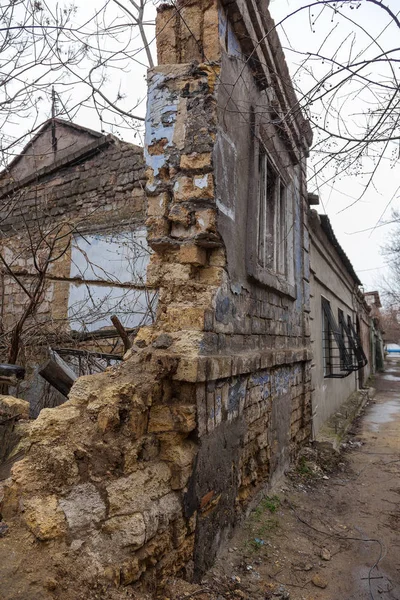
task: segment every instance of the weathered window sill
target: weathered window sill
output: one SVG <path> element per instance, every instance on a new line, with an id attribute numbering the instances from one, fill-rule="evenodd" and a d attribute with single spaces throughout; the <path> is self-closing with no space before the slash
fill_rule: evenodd
<path id="1" fill-rule="evenodd" d="M 297 294 L 296 285 L 288 281 L 285 281 L 282 275 L 278 275 L 263 268 L 257 265 L 251 265 L 248 269 L 249 276 L 254 279 L 258 283 L 273 290 L 279 294 L 287 296 L 294 300 L 297 298 Z"/>

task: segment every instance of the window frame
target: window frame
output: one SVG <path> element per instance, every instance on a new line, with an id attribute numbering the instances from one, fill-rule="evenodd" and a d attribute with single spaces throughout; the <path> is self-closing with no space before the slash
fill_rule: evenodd
<path id="1" fill-rule="evenodd" d="M 293 299 L 297 298 L 297 292 L 294 275 L 294 245 L 295 195 L 294 184 L 283 165 L 278 165 L 273 156 L 273 149 L 266 141 L 266 136 L 262 136 L 261 128 L 252 139 L 253 147 L 252 184 L 249 205 L 247 256 L 247 271 L 250 277 L 259 283 Z M 268 203 L 267 187 L 268 183 L 268 164 L 275 177 L 274 222 L 272 229 L 274 233 L 273 244 L 273 266 L 260 263 L 260 220 L 267 217 Z M 261 165 L 264 160 L 264 180 L 263 189 L 260 177 L 263 172 Z M 279 185 L 279 194 L 275 191 Z M 251 218 L 255 214 L 257 218 Z M 279 231 L 278 237 L 275 232 Z M 278 209 L 280 215 L 276 214 Z"/>
<path id="2" fill-rule="evenodd" d="M 355 359 L 355 354 L 353 349 L 351 339 L 350 341 L 349 336 L 347 336 L 348 338 L 349 349 L 348 349 L 350 356 L 350 357 L 352 364 Z M 351 332 L 352 318 L 350 314 L 347 314 L 347 327 L 351 335 Z"/>
<path id="3" fill-rule="evenodd" d="M 331 308 L 331 303 L 326 297 L 321 297 L 321 315 L 322 321 L 321 330 L 322 334 L 321 338 L 322 344 L 322 353 L 323 373 L 324 377 L 330 377 L 333 371 L 332 364 L 332 329 L 328 318 L 326 312 L 323 307 L 323 300 L 328 303 Z M 326 340 L 329 340 L 327 345 Z"/>
<path id="4" fill-rule="evenodd" d="M 340 331 L 340 333 L 344 341 L 346 340 L 347 336 L 345 329 L 344 322 L 345 317 L 344 312 L 339 306 L 338 308 L 338 323 Z M 345 370 L 345 359 L 344 354 L 341 348 L 339 348 L 340 356 L 340 366 L 341 370 Z M 347 345 L 349 345 L 349 341 L 347 339 Z"/>
<path id="5" fill-rule="evenodd" d="M 151 249 L 147 244 L 147 229 L 141 222 L 129 227 L 80 230 L 73 233 L 71 237 L 71 247 L 69 271 L 69 284 L 67 300 L 68 323 L 72 331 L 83 331 L 94 332 L 109 327 L 109 314 L 116 314 L 125 327 L 132 328 L 150 324 L 153 320 L 157 304 L 158 296 L 156 291 L 147 286 L 147 268 L 151 254 Z"/>

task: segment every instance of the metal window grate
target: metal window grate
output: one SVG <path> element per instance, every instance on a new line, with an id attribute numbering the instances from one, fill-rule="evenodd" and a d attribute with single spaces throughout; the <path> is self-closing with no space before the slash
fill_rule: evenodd
<path id="1" fill-rule="evenodd" d="M 322 297 L 322 307 L 324 320 L 323 337 L 324 363 L 325 378 L 344 378 L 350 375 L 353 370 L 353 362 L 351 354 L 345 343 L 341 328 L 337 323 L 331 309 L 329 301 Z"/>
<path id="2" fill-rule="evenodd" d="M 363 350 L 361 340 L 352 322 L 350 320 L 348 323 L 349 334 L 348 332 L 349 339 L 355 359 L 357 366 L 355 370 L 358 370 L 364 367 L 368 364 L 368 360 Z"/>
<path id="3" fill-rule="evenodd" d="M 339 323 L 341 330 L 345 332 L 348 342 L 348 350 L 350 354 L 352 366 L 352 371 L 356 371 L 364 367 L 368 362 L 367 358 L 363 350 L 362 346 L 361 341 L 356 331 L 349 316 L 347 322 L 346 322 L 343 315 L 339 315 Z"/>

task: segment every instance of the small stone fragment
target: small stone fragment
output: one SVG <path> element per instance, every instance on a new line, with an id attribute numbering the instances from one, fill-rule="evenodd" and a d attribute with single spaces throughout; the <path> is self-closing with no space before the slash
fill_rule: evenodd
<path id="1" fill-rule="evenodd" d="M 4 522 L 0 522 L 0 537 L 4 537 L 7 533 L 9 528 L 8 529 L 8 525 Z"/>
<path id="2" fill-rule="evenodd" d="M 327 580 L 323 578 L 320 574 L 316 574 L 311 580 L 313 584 L 317 587 L 324 589 L 326 588 L 328 584 Z"/>
<path id="3" fill-rule="evenodd" d="M 139 348 L 135 345 L 132 346 L 132 347 L 127 350 L 123 356 L 123 361 L 127 361 L 128 360 L 139 351 Z"/>
<path id="4" fill-rule="evenodd" d="M 321 557 L 324 561 L 328 561 L 331 559 L 331 555 L 330 551 L 326 548 L 322 548 L 320 555 Z"/>
<path id="5" fill-rule="evenodd" d="M 57 589 L 58 585 L 57 581 L 53 578 L 48 578 L 45 583 L 45 587 L 50 591 L 54 591 Z"/>
<path id="6" fill-rule="evenodd" d="M 165 349 L 169 348 L 172 344 L 173 343 L 173 339 L 170 335 L 166 334 L 162 334 L 156 338 L 152 344 L 154 348 L 161 349 Z"/>

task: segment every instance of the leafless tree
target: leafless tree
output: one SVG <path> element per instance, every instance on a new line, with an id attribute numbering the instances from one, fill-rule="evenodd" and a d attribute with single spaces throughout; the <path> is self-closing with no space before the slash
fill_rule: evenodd
<path id="1" fill-rule="evenodd" d="M 315 132 L 309 187 L 319 188 L 321 184 L 332 186 L 344 174 L 355 176 L 365 185 L 360 197 L 372 186 L 380 169 L 389 162 L 393 166 L 398 162 L 400 138 L 399 127 L 398 69 L 400 54 L 397 42 L 400 23 L 394 0 L 292 0 L 285 4 L 274 0 L 270 7 L 289 62 L 297 65 L 293 73 L 299 101 L 291 113 L 278 116 L 283 120 L 293 118 L 293 111 L 301 110 L 306 112 Z M 1 61 L 0 106 L 2 157 L 4 165 L 20 147 L 21 135 L 12 135 L 20 118 L 30 116 L 30 132 L 50 111 L 49 96 L 51 85 L 56 84 L 60 100 L 58 109 L 74 118 L 78 111 L 93 107 L 102 126 L 120 131 L 124 129 L 141 131 L 145 90 L 138 97 L 125 76 L 133 73 L 136 82 L 154 62 L 154 13 L 159 0 L 105 0 L 93 10 L 80 3 L 59 8 L 49 0 L 6 0 L 0 12 L 0 57 Z M 285 33 L 303 16 L 307 16 L 309 30 L 300 38 L 306 41 L 301 44 Z M 170 0 L 180 12 L 186 0 Z M 368 27 L 364 26 L 366 15 L 369 19 Z"/>
<path id="2" fill-rule="evenodd" d="M 144 100 L 143 96 L 137 97 L 132 88 L 126 93 L 121 76 L 131 72 L 133 66 L 138 66 L 144 71 L 149 66 L 153 66 L 151 43 L 153 39 L 154 20 L 148 18 L 155 3 L 151 0 L 104 0 L 94 8 L 88 8 L 85 3 L 59 5 L 51 0 L 4 0 L 0 8 L 0 146 L 1 154 L 0 167 L 5 167 L 12 157 L 19 152 L 27 136 L 31 135 L 51 113 L 51 89 L 55 85 L 57 92 L 56 112 L 67 114 L 72 120 L 78 111 L 89 107 L 95 110 L 102 125 L 139 130 L 143 119 L 143 111 L 140 107 Z"/>
<path id="3" fill-rule="evenodd" d="M 356 177 L 363 186 L 362 192 L 356 197 L 348 199 L 349 206 L 361 199 L 374 184 L 381 169 L 389 162 L 393 168 L 398 162 L 400 137 L 399 122 L 400 115 L 398 67 L 400 63 L 400 50 L 397 43 L 400 27 L 397 4 L 390 0 L 319 0 L 311 2 L 293 0 L 285 5 L 276 1 L 271 3 L 271 10 L 280 13 L 276 25 L 288 60 L 298 66 L 293 73 L 299 101 L 298 108 L 306 112 L 314 131 L 314 142 L 311 161 L 310 188 L 318 189 L 322 185 L 334 186 L 345 174 Z M 308 21 L 308 30 L 294 40 L 287 33 L 292 25 L 306 16 Z M 400 188 L 396 189 L 392 198 L 387 198 L 387 206 L 382 206 L 382 218 Z"/>
<path id="4" fill-rule="evenodd" d="M 42 188 L 37 185 L 13 194 L 1 213 L 3 226 L 0 241 L 1 308 L 0 315 L 0 359 L 11 364 L 37 362 L 39 351 L 50 345 L 73 349 L 85 341 L 88 347 L 101 353 L 105 346 L 111 355 L 119 344 L 103 342 L 108 338 L 104 328 L 112 329 L 111 315 L 115 315 L 130 328 L 146 324 L 154 319 L 156 296 L 146 285 L 145 276 L 149 253 L 144 229 L 135 222 L 114 223 L 94 227 L 95 235 L 90 233 L 90 217 L 96 217 L 96 209 L 78 219 L 71 220 L 67 215 L 56 220 L 47 212 Z M 56 300 L 55 285 L 68 285 L 69 291 Z M 28 212 L 24 206 L 33 206 Z"/>
<path id="5" fill-rule="evenodd" d="M 388 274 L 381 277 L 380 286 L 382 290 L 387 308 L 388 314 L 392 320 L 393 315 L 400 310 L 400 210 L 393 210 L 390 221 L 392 228 L 388 236 L 388 240 L 382 249 L 382 253 L 386 260 L 388 267 Z"/>
<path id="6" fill-rule="evenodd" d="M 382 312 L 380 318 L 380 326 L 384 333 L 384 338 L 386 343 L 400 343 L 400 310 L 392 306 Z"/>

